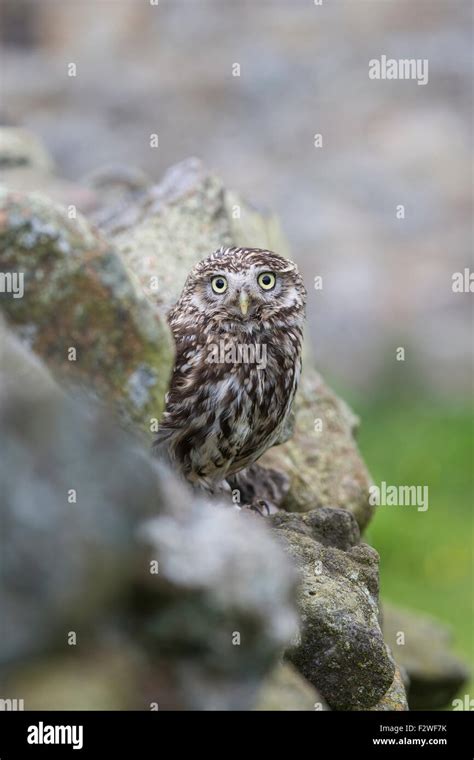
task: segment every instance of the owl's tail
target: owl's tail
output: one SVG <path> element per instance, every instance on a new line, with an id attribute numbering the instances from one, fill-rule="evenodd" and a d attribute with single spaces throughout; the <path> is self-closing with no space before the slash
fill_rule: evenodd
<path id="1" fill-rule="evenodd" d="M 152 445 L 152 454 L 160 460 L 169 465 L 174 465 L 174 460 L 172 454 L 170 445 L 173 432 L 172 430 L 164 428 L 160 428 Z"/>

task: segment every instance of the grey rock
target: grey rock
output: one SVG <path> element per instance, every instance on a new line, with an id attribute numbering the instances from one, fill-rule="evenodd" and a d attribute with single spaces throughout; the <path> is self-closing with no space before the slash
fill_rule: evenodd
<path id="1" fill-rule="evenodd" d="M 392 684 L 387 692 L 377 704 L 369 708 L 370 711 L 407 711 L 409 708 L 407 698 L 407 679 L 403 677 L 402 670 L 397 666 Z"/>
<path id="2" fill-rule="evenodd" d="M 0 325 L 0 387 L 9 391 L 0 395 L 0 437 L 3 445 L 0 461 L 0 520 L 3 544 L 0 571 L 0 607 L 2 611 L 2 635 L 0 639 L 0 679 L 35 705 L 59 709 L 60 690 L 65 689 L 65 703 L 86 706 L 87 694 L 96 693 L 96 705 L 148 706 L 146 701 L 156 699 L 162 707 L 202 709 L 252 709 L 263 679 L 272 670 L 298 629 L 294 601 L 295 573 L 283 551 L 260 518 L 197 498 L 167 470 L 154 461 L 137 438 L 117 427 L 102 405 L 62 392 L 42 364 Z M 113 673 L 128 672 L 133 689 L 129 701 L 110 693 Z M 123 669 L 117 668 L 116 657 L 101 658 L 102 651 L 124 650 Z M 67 644 L 70 632 L 77 634 L 77 661 Z M 98 660 L 97 672 L 86 688 L 80 671 L 91 672 Z M 48 671 L 56 684 L 47 697 Z M 68 693 L 77 688 L 81 691 L 75 699 Z M 111 634 L 116 646 L 107 644 Z"/>
<path id="3" fill-rule="evenodd" d="M 190 509 L 182 515 L 175 513 L 158 517 L 143 526 L 139 535 L 148 548 L 150 561 L 159 560 L 159 574 L 147 576 L 152 608 L 145 623 L 144 643 L 156 663 L 166 671 L 175 662 L 173 688 L 182 695 L 181 705 L 188 709 L 240 709 L 256 700 L 261 681 L 297 631 L 297 617 L 293 602 L 296 578 L 290 564 L 260 518 L 194 501 Z"/>
<path id="4" fill-rule="evenodd" d="M 2 538 L 0 605 L 2 612 L 2 635 L 0 639 L 0 664 L 7 664 L 43 651 L 54 644 L 66 646 L 67 631 L 80 630 L 84 636 L 125 592 L 131 582 L 137 549 L 131 537 L 138 521 L 157 512 L 158 500 L 157 478 L 153 463 L 134 439 L 117 430 L 111 422 L 111 415 L 101 408 L 66 396 L 55 384 L 45 368 L 15 339 L 0 327 L 0 388 L 9 390 L 0 392 L 0 433 L 3 454 L 0 459 L 0 518 Z"/>
<path id="5" fill-rule="evenodd" d="M 302 621 L 301 637 L 287 653 L 288 658 L 319 691 L 332 709 L 349 710 L 370 708 L 379 702 L 394 681 L 395 666 L 384 642 L 378 620 L 378 555 L 371 547 L 359 543 L 359 531 L 354 517 L 344 510 L 324 507 L 302 515 L 279 513 L 269 519 L 281 537 L 300 572 L 298 603 Z"/>
<path id="6" fill-rule="evenodd" d="M 118 164 L 101 167 L 83 177 L 82 183 L 93 192 L 96 203 L 89 213 L 89 217 L 95 224 L 103 229 L 114 226 L 117 218 L 124 218 L 130 210 L 133 218 L 133 210 L 144 196 L 152 183 L 145 173 L 136 168 Z"/>
<path id="7" fill-rule="evenodd" d="M 275 527 L 317 540 L 320 544 L 326 547 L 332 547 L 346 551 L 360 543 L 360 531 L 352 516 L 339 510 L 336 516 L 326 508 L 301 514 L 290 514 L 280 513 L 273 518 L 272 522 Z"/>
<path id="8" fill-rule="evenodd" d="M 400 609 L 390 604 L 383 603 L 383 626 L 385 637 L 391 648 L 395 659 L 406 673 L 408 678 L 408 701 L 411 709 L 431 710 L 444 708 L 451 705 L 453 700 L 469 679 L 470 673 L 466 664 L 451 651 L 453 637 L 451 629 L 439 621 L 427 615 Z"/>

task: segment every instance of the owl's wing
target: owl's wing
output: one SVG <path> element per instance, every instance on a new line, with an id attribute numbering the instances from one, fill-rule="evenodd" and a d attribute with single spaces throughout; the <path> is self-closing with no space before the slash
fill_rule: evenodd
<path id="1" fill-rule="evenodd" d="M 159 429 L 155 439 L 152 445 L 152 454 L 162 461 L 171 464 L 172 459 L 171 456 L 169 444 L 173 434 L 173 430 L 169 429 Z"/>
<path id="2" fill-rule="evenodd" d="M 195 391 L 194 385 L 183 382 L 188 374 L 187 368 L 191 369 L 190 363 L 196 341 L 195 326 L 180 327 L 179 332 L 175 327 L 173 331 L 175 342 L 175 361 L 165 401 L 165 410 L 159 424 L 158 431 L 152 446 L 153 453 L 160 458 L 168 461 L 172 460 L 171 449 L 171 442 L 187 423 L 189 416 L 187 400 Z M 171 319 L 174 312 L 170 312 Z"/>
<path id="3" fill-rule="evenodd" d="M 286 442 L 291 439 L 293 435 L 296 418 L 295 410 L 292 405 L 289 411 L 286 418 L 278 438 L 273 445 L 280 445 Z"/>

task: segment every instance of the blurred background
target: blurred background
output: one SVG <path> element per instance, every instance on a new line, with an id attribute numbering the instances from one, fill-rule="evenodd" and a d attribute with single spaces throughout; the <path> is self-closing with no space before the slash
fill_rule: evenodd
<path id="1" fill-rule="evenodd" d="M 380 507 L 367 536 L 381 554 L 382 596 L 403 606 L 435 614 L 455 627 L 456 649 L 473 661 L 473 565 L 474 421 L 472 405 L 472 294 L 452 292 L 452 274 L 472 265 L 472 4 L 467 0 L 324 0 L 321 6 L 310 0 L 201 1 L 197 0 L 65 0 L 0 0 L 1 124 L 26 126 L 45 143 L 63 177 L 78 183 L 102 165 L 136 166 L 156 181 L 170 165 L 192 155 L 202 158 L 226 183 L 257 205 L 277 211 L 308 286 L 310 337 L 319 369 L 363 419 L 358 441 L 376 483 L 429 486 L 429 510 Z M 429 59 L 429 82 L 423 87 L 412 81 L 369 80 L 368 61 L 380 57 Z M 159 134 L 159 149 L 150 148 L 151 133 Z M 405 362 L 396 361 L 396 348 L 405 347 Z M 314 290 L 314 277 L 323 276 L 323 290 Z M 396 218 L 399 204 L 405 206 L 405 219 Z M 76 65 L 76 77 L 67 76 L 70 63 Z M 322 147 L 314 147 L 315 134 L 322 135 Z"/>

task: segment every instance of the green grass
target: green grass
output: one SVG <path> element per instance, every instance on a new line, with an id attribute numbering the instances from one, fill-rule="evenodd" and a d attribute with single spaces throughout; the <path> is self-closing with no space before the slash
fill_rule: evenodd
<path id="1" fill-rule="evenodd" d="M 365 537 L 381 554 L 381 596 L 400 606 L 429 613 L 450 624 L 454 633 L 454 650 L 469 662 L 474 672 L 474 632 L 473 619 L 474 575 L 473 571 L 474 501 L 473 456 L 474 424 L 473 409 L 464 405 L 454 407 L 424 400 L 401 398 L 394 393 L 364 405 L 352 399 L 353 405 L 362 422 L 358 437 L 360 448 L 376 484 L 382 481 L 395 485 L 429 485 L 429 509 L 419 513 L 414 506 L 378 507 Z M 466 692 L 474 696 L 474 685 L 472 681 Z"/>

